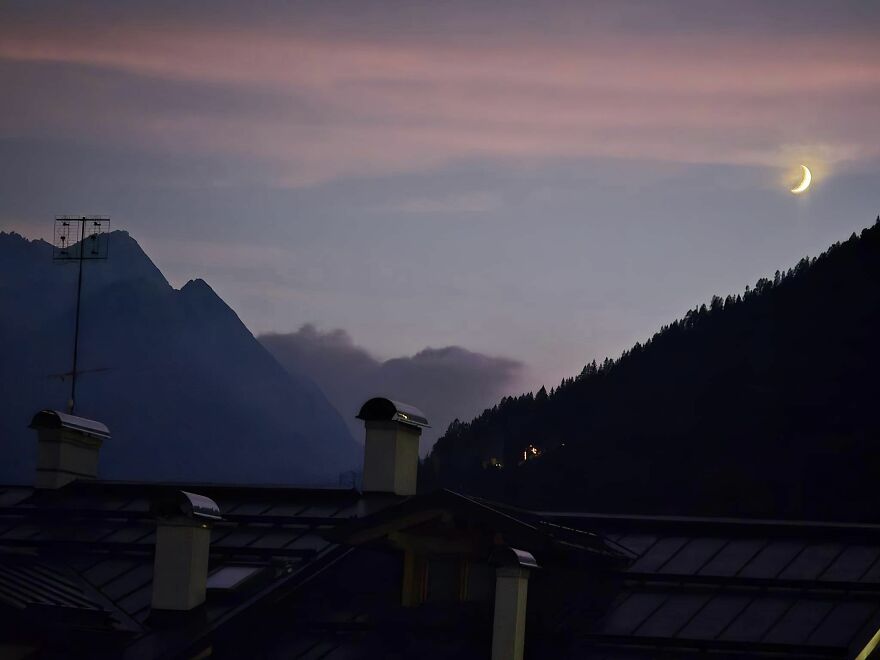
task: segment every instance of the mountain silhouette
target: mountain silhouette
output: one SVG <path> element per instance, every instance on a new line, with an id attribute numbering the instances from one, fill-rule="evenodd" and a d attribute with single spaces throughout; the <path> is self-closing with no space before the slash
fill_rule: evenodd
<path id="1" fill-rule="evenodd" d="M 113 435 L 100 452 L 100 471 L 103 478 L 268 483 L 334 483 L 339 472 L 358 466 L 361 452 L 338 414 L 311 380 L 285 371 L 257 341 L 229 306 L 202 280 L 192 280 L 178 290 L 172 287 L 131 236 L 118 230 L 109 235 L 109 260 L 84 264 L 79 364 L 76 414 L 106 422 Z M 44 408 L 65 410 L 71 382 L 59 376 L 71 369 L 77 266 L 52 261 L 52 245 L 42 240 L 30 241 L 16 234 L 0 233 L 0 436 L 4 459 L 0 464 L 2 482 L 31 482 L 35 466 L 36 443 L 33 431 L 26 428 L 34 411 Z"/>
<path id="2" fill-rule="evenodd" d="M 880 217 L 878 223 L 812 259 L 803 259 L 793 269 L 759 281 L 743 295 L 713 298 L 615 359 L 590 364 L 552 390 L 507 398 L 469 423 L 453 422 L 423 465 L 425 487 L 440 485 L 536 508 L 665 514 L 691 514 L 880 521 L 876 484 L 880 469 Z"/>

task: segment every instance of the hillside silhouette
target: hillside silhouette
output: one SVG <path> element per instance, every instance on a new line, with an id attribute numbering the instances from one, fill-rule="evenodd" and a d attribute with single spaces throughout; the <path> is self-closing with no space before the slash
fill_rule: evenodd
<path id="1" fill-rule="evenodd" d="M 361 452 L 342 420 L 311 379 L 288 373 L 251 334 L 231 308 L 202 279 L 191 280 L 178 290 L 171 285 L 131 236 L 118 230 L 111 235 L 108 261 L 84 264 L 79 368 L 85 372 L 77 382 L 77 414 L 106 422 L 114 436 L 102 447 L 100 470 L 103 478 L 268 483 L 336 484 L 339 472 L 358 466 Z M 33 413 L 42 408 L 65 410 L 71 384 L 56 375 L 70 371 L 77 266 L 52 262 L 52 245 L 40 240 L 30 241 L 16 234 L 0 233 L 0 442 L 4 459 L 0 464 L 0 480 L 6 483 L 31 483 L 35 467 L 36 438 L 27 427 Z"/>
<path id="2" fill-rule="evenodd" d="M 880 499 L 876 486 L 880 472 L 880 216 L 875 224 L 813 259 L 802 259 L 795 267 L 759 281 L 742 295 L 714 298 L 623 353 L 619 359 L 590 364 L 552 390 L 507 398 L 469 423 L 453 422 L 422 467 L 426 487 L 442 485 L 535 508 L 616 512 L 880 521 Z"/>

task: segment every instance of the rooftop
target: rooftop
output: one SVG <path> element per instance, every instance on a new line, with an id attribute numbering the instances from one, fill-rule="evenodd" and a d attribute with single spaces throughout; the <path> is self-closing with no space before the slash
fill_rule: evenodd
<path id="1" fill-rule="evenodd" d="M 522 549 L 541 567 L 530 580 L 527 650 L 531 657 L 626 658 L 675 657 L 709 654 L 713 657 L 855 658 L 880 628 L 880 525 L 628 516 L 559 512 L 529 512 L 448 491 L 405 497 L 343 489 L 76 481 L 51 492 L 22 487 L 0 487 L 0 605 L 7 615 L 4 623 L 37 638 L 51 628 L 56 639 L 85 639 L 115 657 L 184 657 L 211 648 L 217 657 L 233 657 L 246 650 L 284 658 L 375 658 L 393 630 L 398 657 L 487 657 L 491 626 L 484 604 L 426 600 L 421 608 L 399 608 L 400 563 L 394 549 L 411 538 L 477 560 L 478 550 L 453 543 L 459 538 L 492 538 Z M 156 528 L 154 504 L 181 490 L 215 500 L 221 517 L 212 527 L 207 602 L 196 613 L 181 617 L 162 617 L 150 610 Z"/>

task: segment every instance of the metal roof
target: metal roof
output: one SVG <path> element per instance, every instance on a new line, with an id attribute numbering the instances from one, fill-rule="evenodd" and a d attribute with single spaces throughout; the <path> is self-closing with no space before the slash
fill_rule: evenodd
<path id="1" fill-rule="evenodd" d="M 375 397 L 363 404 L 356 418 L 368 421 L 395 421 L 421 428 L 431 428 L 423 412 L 414 406 L 382 397 Z"/>
<path id="2" fill-rule="evenodd" d="M 183 647 L 247 609 L 248 603 L 285 585 L 293 585 L 345 549 L 323 538 L 325 531 L 357 514 L 363 496 L 356 491 L 286 488 L 256 488 L 201 485 L 186 486 L 200 494 L 170 488 L 166 484 L 74 482 L 55 492 L 39 492 L 18 488 L 0 490 L 0 504 L 8 498 L 10 505 L 0 506 L 0 602 L 38 621 L 48 606 L 86 611 L 109 622 L 103 627 L 110 631 L 126 631 L 125 647 L 146 649 L 145 656 L 178 654 Z M 235 589 L 210 589 L 202 618 L 182 624 L 190 627 L 186 636 L 150 619 L 155 539 L 155 502 L 167 497 L 169 492 L 178 494 L 177 504 L 213 514 L 205 502 L 213 503 L 223 519 L 212 521 L 209 570 L 215 576 L 226 567 L 252 566 L 261 578 L 237 583 Z M 18 558 L 23 552 L 30 556 L 24 564 Z M 89 621 L 87 628 L 94 631 L 96 623 Z M 45 622 L 56 621 L 53 614 Z"/>
<path id="3" fill-rule="evenodd" d="M 65 429 L 77 431 L 88 436 L 105 440 L 110 438 L 110 432 L 106 425 L 100 422 L 68 414 L 60 411 L 47 409 L 36 413 L 32 419 L 29 428 L 40 429 Z"/>
<path id="4" fill-rule="evenodd" d="M 669 655 L 699 649 L 716 653 L 771 653 L 784 657 L 854 657 L 880 628 L 880 525 L 787 522 L 777 525 L 766 521 L 666 518 L 585 514 L 559 514 L 569 524 L 588 520 L 591 528 L 635 559 L 620 574 L 622 587 L 599 620 L 587 625 L 574 609 L 560 617 L 560 628 L 579 629 L 583 640 L 598 647 L 660 649 Z"/>
<path id="5" fill-rule="evenodd" d="M 388 657 L 387 639 L 395 639 L 402 656 L 443 657 L 446 650 L 461 658 L 486 657 L 491 628 L 468 602 L 455 605 L 459 609 L 401 611 L 388 606 L 399 596 L 399 563 L 368 540 L 384 529 L 425 524 L 420 512 L 451 511 L 451 525 L 497 530 L 506 544 L 525 549 L 543 565 L 530 581 L 528 651 L 533 657 L 640 659 L 708 654 L 712 657 L 854 658 L 880 627 L 880 526 L 650 518 L 585 514 L 538 514 L 446 491 L 400 500 L 343 490 L 134 483 L 76 482 L 54 492 L 16 487 L 0 488 L 0 609 L 36 624 L 73 626 L 88 635 L 109 635 L 135 657 L 175 656 L 193 651 L 193 643 L 213 638 L 217 658 L 273 650 L 283 657 L 361 658 Z M 209 571 L 214 580 L 201 614 L 172 623 L 150 616 L 155 535 L 154 501 L 170 491 L 195 493 L 215 503 L 222 518 L 212 526 Z M 574 556 L 617 558 L 624 561 L 587 561 L 585 574 L 556 568 L 551 549 L 576 548 Z M 353 534 L 365 537 L 365 544 L 353 550 L 340 543 Z"/>
<path id="6" fill-rule="evenodd" d="M 86 594 L 73 573 L 43 562 L 26 557 L 5 557 L 0 566 L 0 600 L 18 609 L 22 609 L 33 605 L 84 610 L 103 611 L 102 606 Z"/>

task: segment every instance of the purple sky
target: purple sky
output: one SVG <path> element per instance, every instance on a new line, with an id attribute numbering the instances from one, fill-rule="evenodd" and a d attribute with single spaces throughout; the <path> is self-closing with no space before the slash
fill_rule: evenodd
<path id="1" fill-rule="evenodd" d="M 414 354 L 424 348 L 453 345 L 526 363 L 513 392 L 574 375 L 587 360 L 616 354 L 714 294 L 731 294 L 872 222 L 880 206 L 880 2 L 540 2 L 485 1 L 403 2 L 9 2 L 0 8 L 0 228 L 49 237 L 54 214 L 105 213 L 135 236 L 175 285 L 204 276 L 255 332 L 292 332 L 308 321 L 325 330 L 340 328 L 380 359 Z M 800 198 L 788 193 L 801 162 L 813 167 L 815 186 Z"/>

